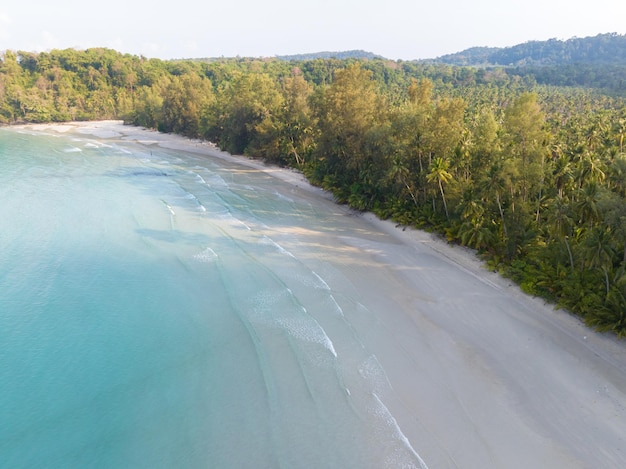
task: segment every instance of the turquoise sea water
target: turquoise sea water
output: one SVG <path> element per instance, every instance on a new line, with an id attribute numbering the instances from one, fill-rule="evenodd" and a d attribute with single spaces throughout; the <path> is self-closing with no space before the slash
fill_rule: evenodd
<path id="1" fill-rule="evenodd" d="M 357 335 L 347 317 L 368 312 L 355 293 L 333 286 L 341 283 L 340 258 L 326 242 L 326 234 L 352 231 L 350 218 L 312 200 L 311 196 L 262 172 L 203 157 L 117 139 L 100 139 L 90 136 L 0 129 L 0 468 L 61 467 L 309 468 L 420 467 L 420 460 L 383 402 L 388 383 L 376 358 Z"/>

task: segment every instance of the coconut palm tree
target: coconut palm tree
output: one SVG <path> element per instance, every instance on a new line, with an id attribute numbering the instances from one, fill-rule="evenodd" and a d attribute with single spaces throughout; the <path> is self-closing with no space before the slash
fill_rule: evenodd
<path id="1" fill-rule="evenodd" d="M 563 239 L 567 249 L 572 270 L 575 268 L 572 252 L 569 241 L 574 225 L 574 221 L 571 216 L 571 209 L 569 203 L 561 196 L 557 196 L 550 205 L 548 220 L 549 226 L 550 227 L 549 232 L 551 236 L 557 239 Z"/>
<path id="2" fill-rule="evenodd" d="M 615 132 L 618 138 L 619 154 L 623 153 L 624 145 L 624 141 L 626 138 L 626 117 L 620 117 L 617 121 L 615 128 Z"/>
<path id="3" fill-rule="evenodd" d="M 404 158 L 399 155 L 394 155 L 392 159 L 386 175 L 388 181 L 394 184 L 399 185 L 408 192 L 414 204 L 418 207 L 417 193 L 410 181 L 410 176 L 411 172 Z"/>
<path id="4" fill-rule="evenodd" d="M 590 230 L 593 226 L 593 224 L 599 220 L 599 207 L 598 205 L 600 188 L 596 182 L 588 182 L 579 192 L 578 199 L 575 207 L 578 214 L 579 223 L 583 224 L 588 222 Z"/>
<path id="5" fill-rule="evenodd" d="M 587 182 L 602 182 L 606 177 L 606 175 L 603 161 L 594 153 L 585 152 L 581 157 L 578 163 L 576 171 L 576 177 L 579 182 L 579 187 L 582 187 Z"/>
<path id="6" fill-rule="evenodd" d="M 615 255 L 612 237 L 610 231 L 606 227 L 596 226 L 591 231 L 584 241 L 583 245 L 584 265 L 590 268 L 596 268 L 601 269 L 604 274 L 605 278 L 606 293 L 608 296 L 610 289 L 609 272 L 613 266 L 613 259 Z"/>
<path id="7" fill-rule="evenodd" d="M 481 191 L 489 196 L 493 196 L 496 201 L 501 219 L 503 235 L 506 240 L 508 236 L 502 201 L 502 194 L 506 192 L 507 188 L 505 180 L 502 174 L 502 170 L 501 166 L 497 164 L 493 164 L 490 168 L 486 176 L 482 180 L 480 184 Z"/>
<path id="8" fill-rule="evenodd" d="M 558 192 L 558 196 L 562 199 L 565 189 L 569 187 L 573 179 L 572 165 L 568 157 L 561 155 L 553 163 L 553 169 L 552 173 L 554 184 Z"/>
<path id="9" fill-rule="evenodd" d="M 619 155 L 613 160 L 608 168 L 608 183 L 610 188 L 615 191 L 623 197 L 626 197 L 626 155 Z"/>
<path id="10" fill-rule="evenodd" d="M 448 220 L 450 219 L 446 200 L 443 186 L 453 180 L 452 174 L 448 171 L 449 167 L 449 163 L 441 157 L 437 157 L 432 160 L 429 173 L 426 177 L 428 182 L 433 183 L 433 182 L 437 183 L 443 201 L 445 213 Z"/>

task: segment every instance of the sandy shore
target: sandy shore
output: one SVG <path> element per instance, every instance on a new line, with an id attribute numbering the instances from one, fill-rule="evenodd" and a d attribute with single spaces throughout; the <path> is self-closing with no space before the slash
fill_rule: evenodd
<path id="1" fill-rule="evenodd" d="M 386 371 L 394 393 L 386 403 L 405 436 L 430 468 L 626 468 L 626 344 L 609 335 L 599 334 L 583 326 L 578 319 L 520 291 L 506 279 L 486 270 L 471 250 L 451 246 L 436 236 L 419 231 L 398 229 L 394 224 L 364 213 L 362 223 L 378 235 L 374 239 L 359 239 L 359 248 L 371 253 L 372 268 L 345 267 L 344 275 L 360 290 L 365 303 L 378 305 L 377 310 L 394 312 L 376 315 L 377 327 L 353 317 L 355 331 L 365 338 Z M 126 126 L 116 121 L 90 123 L 56 124 L 37 128 L 60 132 L 71 130 L 101 138 L 118 139 L 198 154 L 262 170 L 328 202 L 329 194 L 310 185 L 298 172 L 270 167 L 245 157 L 234 157 L 207 143 Z M 385 340 L 376 332 L 384 329 Z M 332 242 L 351 242 L 338 238 Z"/>

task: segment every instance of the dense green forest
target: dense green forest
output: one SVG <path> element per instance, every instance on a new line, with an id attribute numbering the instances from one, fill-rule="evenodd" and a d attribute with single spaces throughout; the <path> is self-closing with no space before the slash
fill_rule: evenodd
<path id="1" fill-rule="evenodd" d="M 566 40 L 551 39 L 547 41 L 531 41 L 510 47 L 501 48 L 479 47 L 474 47 L 458 53 L 446 55 L 429 61 L 433 62 L 464 66 L 471 65 L 524 66 L 532 65 L 539 66 L 548 66 L 577 64 L 600 65 L 626 65 L 626 35 L 620 35 L 616 33 L 610 33 L 584 38 L 573 38 Z"/>
<path id="2" fill-rule="evenodd" d="M 333 52 L 328 51 L 304 54 L 281 56 L 277 56 L 278 59 L 288 61 L 303 61 L 321 59 L 338 59 L 342 60 L 349 59 L 384 59 L 384 57 L 377 55 L 373 53 L 361 50 L 353 50 L 349 51 Z"/>
<path id="3" fill-rule="evenodd" d="M 587 324 L 624 336 L 626 327 L 626 100 L 588 89 L 539 84 L 533 74 L 509 73 L 505 70 L 398 61 L 343 59 L 288 60 L 239 58 L 204 61 L 164 61 L 122 54 L 106 49 L 58 50 L 39 54 L 7 51 L 0 55 L 0 123 L 109 119 L 213 141 L 229 152 L 263 158 L 272 163 L 298 168 L 315 184 L 333 192 L 337 201 L 406 225 L 437 231 L 450 241 L 477 249 L 490 267 L 514 279 L 525 291 L 548 299 L 580 316 Z"/>
<path id="4" fill-rule="evenodd" d="M 501 67 L 511 76 L 532 77 L 539 84 L 559 86 L 573 86 L 589 88 L 597 88 L 614 95 L 626 96 L 626 35 L 612 33 L 583 38 L 572 38 L 565 41 L 554 39 L 546 41 L 532 41 L 514 46 L 503 48 L 476 47 L 460 52 L 425 61 L 429 63 L 463 66 L 477 66 L 486 68 Z"/>

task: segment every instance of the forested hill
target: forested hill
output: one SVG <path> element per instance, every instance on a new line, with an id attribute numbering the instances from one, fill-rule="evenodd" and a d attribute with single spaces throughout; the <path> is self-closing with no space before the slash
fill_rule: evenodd
<path id="1" fill-rule="evenodd" d="M 326 60 L 330 59 L 339 60 L 385 60 L 385 58 L 368 51 L 360 50 L 351 50 L 347 51 L 322 51 L 318 52 L 289 55 L 277 55 L 274 57 L 214 57 L 196 58 L 190 59 L 191 61 L 208 63 L 235 60 L 245 60 L 249 61 L 260 60 L 271 60 L 276 59 L 285 62 L 294 62 L 318 60 L 319 59 Z"/>
<path id="2" fill-rule="evenodd" d="M 547 66 L 577 64 L 596 65 L 626 65 L 626 36 L 613 33 L 583 38 L 573 38 L 564 41 L 556 39 L 551 39 L 547 41 L 532 41 L 506 48 L 474 47 L 458 53 L 443 56 L 432 60 L 431 62 L 463 66 L 505 66 L 509 67 L 530 66 Z"/>
<path id="3" fill-rule="evenodd" d="M 337 59 L 341 60 L 350 59 L 359 59 L 363 60 L 372 59 L 382 59 L 384 58 L 371 52 L 360 50 L 350 50 L 352 51 L 332 52 L 328 51 L 304 54 L 290 55 L 277 56 L 278 60 L 289 61 L 303 61 L 321 59 Z"/>
<path id="4" fill-rule="evenodd" d="M 598 89 L 605 93 L 626 96 L 626 35 L 611 33 L 583 38 L 574 38 L 564 41 L 553 39 L 546 41 L 533 41 L 506 48 L 476 47 L 460 52 L 420 62 L 441 66 L 445 65 L 489 70 L 495 68 L 504 69 L 508 75 L 529 78 L 542 85 L 591 88 Z"/>

